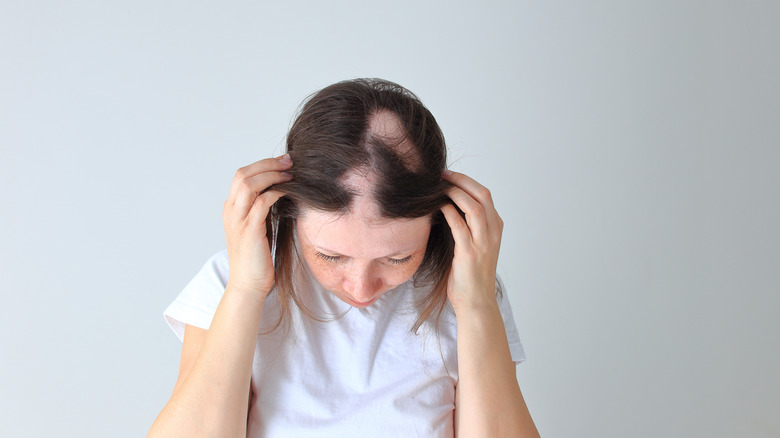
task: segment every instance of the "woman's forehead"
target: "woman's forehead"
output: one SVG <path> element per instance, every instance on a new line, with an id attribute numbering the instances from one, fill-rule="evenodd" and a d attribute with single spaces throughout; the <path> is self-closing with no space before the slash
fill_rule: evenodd
<path id="1" fill-rule="evenodd" d="M 346 214 L 307 209 L 297 218 L 298 231 L 309 244 L 341 254 L 353 256 L 362 256 L 377 253 L 381 256 L 416 249 L 427 242 L 430 229 L 430 216 L 413 219 L 389 219 L 377 217 L 373 214 L 353 210 Z"/>

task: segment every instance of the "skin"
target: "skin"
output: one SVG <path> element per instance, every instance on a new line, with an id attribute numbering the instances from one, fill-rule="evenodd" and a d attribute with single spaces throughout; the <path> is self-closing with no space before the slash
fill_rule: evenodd
<path id="1" fill-rule="evenodd" d="M 455 435 L 470 437 L 535 437 L 539 436 L 516 380 L 514 363 L 511 358 L 503 322 L 495 295 L 496 269 L 503 227 L 503 222 L 496 210 L 489 190 L 464 174 L 447 171 L 442 177 L 454 185 L 447 194 L 465 214 L 465 221 L 453 206 L 448 204 L 441 209 L 452 231 L 455 242 L 454 257 L 448 283 L 447 293 L 456 315 L 459 380 L 456 388 Z"/>
<path id="2" fill-rule="evenodd" d="M 430 227 L 429 217 L 407 221 L 389 221 L 386 226 L 364 220 L 357 214 L 336 218 L 332 214 L 315 211 L 307 211 L 303 219 L 298 219 L 298 233 L 304 258 L 318 282 L 344 302 L 355 307 L 368 307 L 386 292 L 404 283 L 412 277 L 423 260 Z"/>
<path id="3" fill-rule="evenodd" d="M 250 387 L 255 345 L 265 299 L 273 283 L 273 268 L 265 221 L 270 207 L 284 194 L 269 187 L 291 179 L 290 175 L 283 172 L 293 165 L 288 156 L 258 161 L 238 170 L 231 186 L 229 195 L 223 206 L 223 219 L 231 274 L 208 331 L 186 325 L 178 379 L 170 399 L 152 425 L 148 437 L 245 437 L 251 392 Z"/>
<path id="4" fill-rule="evenodd" d="M 404 283 L 412 277 L 422 262 L 431 226 L 430 217 L 388 220 L 381 218 L 375 204 L 365 196 L 358 195 L 352 205 L 350 211 L 345 215 L 309 209 L 303 210 L 297 220 L 297 231 L 303 256 L 314 276 L 321 285 L 347 304 L 361 308 L 370 306 L 386 292 Z M 365 193 L 371 188 L 372 178 L 355 173 L 347 180 L 347 184 L 359 193 Z"/>
<path id="5" fill-rule="evenodd" d="M 251 401 L 250 383 L 255 344 L 264 302 L 273 284 L 273 268 L 265 222 L 270 208 L 282 194 L 271 187 L 292 178 L 285 172 L 292 164 L 288 156 L 259 161 L 238 170 L 223 208 L 223 216 L 231 275 L 209 330 L 186 326 L 178 379 L 171 397 L 153 424 L 148 437 L 246 436 L 247 416 Z M 452 230 L 456 246 L 447 292 L 458 322 L 459 383 L 456 389 L 455 412 L 456 437 L 538 437 L 537 432 L 517 384 L 502 319 L 494 293 L 495 274 L 503 224 L 494 207 L 488 190 L 466 175 L 448 172 L 443 177 L 455 185 L 448 194 L 466 215 L 464 221 L 452 205 L 441 209 Z M 383 221 L 367 198 L 358 196 L 351 214 L 340 216 L 308 210 L 299 217 L 297 229 L 305 259 L 318 281 L 343 301 L 358 307 L 370 306 L 384 293 L 409 279 L 420 264 L 430 228 L 429 218 Z M 371 177 L 356 172 L 347 183 L 363 189 L 372 183 Z M 316 253 L 337 258 L 327 260 Z"/>

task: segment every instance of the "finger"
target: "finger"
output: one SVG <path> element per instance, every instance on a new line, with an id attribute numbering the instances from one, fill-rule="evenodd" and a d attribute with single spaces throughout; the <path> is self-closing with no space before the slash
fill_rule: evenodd
<path id="1" fill-rule="evenodd" d="M 268 235 L 268 229 L 266 226 L 266 220 L 271 207 L 275 204 L 278 199 L 285 195 L 283 192 L 271 189 L 258 196 L 252 206 L 247 216 L 247 222 L 255 231 L 264 235 Z"/>
<path id="2" fill-rule="evenodd" d="M 494 204 L 491 191 L 470 177 L 464 174 L 456 172 L 448 171 L 443 174 L 442 178 L 450 182 L 464 191 L 481 204 L 485 212 L 486 221 L 489 229 L 502 229 L 503 223 L 500 218 Z"/>
<path id="3" fill-rule="evenodd" d="M 456 247 L 470 247 L 473 240 L 469 227 L 463 218 L 452 204 L 447 204 L 440 208 L 451 230 Z"/>
<path id="4" fill-rule="evenodd" d="M 481 241 L 487 236 L 488 230 L 488 224 L 484 207 L 468 193 L 456 186 L 454 186 L 448 189 L 447 194 L 453 201 L 465 214 L 465 220 L 473 239 Z"/>
<path id="5" fill-rule="evenodd" d="M 452 171 L 447 171 L 442 176 L 442 178 L 460 188 L 466 192 L 472 197 L 484 205 L 492 207 L 493 203 L 492 196 L 489 190 L 484 186 L 465 174 Z"/>
<path id="6" fill-rule="evenodd" d="M 232 204 L 234 202 L 242 181 L 261 173 L 274 171 L 278 172 L 282 171 L 289 170 L 292 164 L 288 153 L 280 157 L 263 159 L 248 165 L 237 170 L 231 185 L 228 199 Z"/>
<path id="7" fill-rule="evenodd" d="M 258 197 L 265 192 L 273 185 L 289 181 L 292 179 L 292 175 L 285 173 L 272 171 L 255 175 L 242 181 L 238 186 L 233 207 L 233 214 L 235 218 L 240 220 L 246 217 Z"/>

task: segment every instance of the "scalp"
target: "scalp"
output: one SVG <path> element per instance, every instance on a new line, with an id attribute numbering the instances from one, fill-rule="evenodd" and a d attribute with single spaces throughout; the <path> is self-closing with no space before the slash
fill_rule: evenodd
<path id="1" fill-rule="evenodd" d="M 392 111 L 385 109 L 380 109 L 371 113 L 367 121 L 367 127 L 364 137 L 363 146 L 368 153 L 370 160 L 366 165 L 348 170 L 339 180 L 339 184 L 349 191 L 352 196 L 349 211 L 357 213 L 364 217 L 368 220 L 380 224 L 388 219 L 383 216 L 376 194 L 383 181 L 380 161 L 390 152 L 405 170 L 412 172 L 420 171 L 423 163 L 418 152 L 405 129 L 400 118 Z"/>
<path id="2" fill-rule="evenodd" d="M 423 164 L 420 156 L 404 127 L 401 120 L 398 115 L 391 111 L 386 109 L 379 109 L 371 114 L 368 120 L 367 139 L 369 143 L 373 143 L 377 147 L 385 147 L 400 158 L 405 168 L 413 172 L 417 172 L 421 170 Z"/>

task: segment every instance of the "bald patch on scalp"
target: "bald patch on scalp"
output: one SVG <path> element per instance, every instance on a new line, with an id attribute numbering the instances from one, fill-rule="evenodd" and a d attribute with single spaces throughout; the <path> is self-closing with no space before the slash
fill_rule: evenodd
<path id="1" fill-rule="evenodd" d="M 349 208 L 349 212 L 358 214 L 368 222 L 377 226 L 387 223 L 389 219 L 382 216 L 382 210 L 377 202 L 376 191 L 381 179 L 378 173 L 377 160 L 383 160 L 377 150 L 382 149 L 397 157 L 401 165 L 407 170 L 413 172 L 422 171 L 423 163 L 414 145 L 410 139 L 400 119 L 393 111 L 381 109 L 372 113 L 368 119 L 368 127 L 364 141 L 370 158 L 369 162 L 364 165 L 349 170 L 339 178 L 339 184 L 353 195 Z"/>
<path id="2" fill-rule="evenodd" d="M 373 139 L 384 145 L 400 158 L 405 168 L 417 173 L 422 170 L 422 162 L 400 119 L 394 112 L 385 109 L 381 109 L 369 115 L 368 124 L 368 132 L 369 142 Z"/>
<path id="3" fill-rule="evenodd" d="M 380 224 L 388 219 L 381 216 L 379 207 L 373 195 L 373 191 L 378 182 L 378 176 L 375 171 L 365 168 L 358 168 L 350 171 L 345 174 L 340 181 L 343 186 L 353 194 L 353 198 L 350 204 L 349 210 L 354 213 L 358 213 L 369 222 Z"/>

